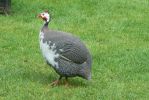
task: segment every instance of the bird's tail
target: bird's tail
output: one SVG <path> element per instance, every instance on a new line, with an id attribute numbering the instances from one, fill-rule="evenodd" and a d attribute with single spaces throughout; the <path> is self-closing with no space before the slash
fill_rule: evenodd
<path id="1" fill-rule="evenodd" d="M 90 54 L 89 54 L 86 62 L 83 63 L 83 66 L 81 70 L 80 71 L 80 76 L 88 80 L 92 79 L 91 78 L 91 70 L 92 62 L 92 58 Z"/>
<path id="2" fill-rule="evenodd" d="M 91 69 L 92 63 L 92 58 L 90 53 L 89 52 L 88 57 L 86 62 L 89 68 Z"/>

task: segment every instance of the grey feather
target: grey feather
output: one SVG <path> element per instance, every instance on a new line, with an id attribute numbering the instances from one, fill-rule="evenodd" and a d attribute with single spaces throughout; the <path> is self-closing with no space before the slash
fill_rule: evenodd
<path id="1" fill-rule="evenodd" d="M 80 39 L 74 36 L 73 36 L 69 33 L 62 32 L 58 31 L 49 30 L 45 24 L 42 29 L 41 31 L 44 33 L 44 37 L 43 42 L 49 43 L 49 41 L 52 42 L 48 45 L 52 45 L 55 44 L 56 53 L 58 53 L 60 55 L 59 58 L 56 58 L 55 61 L 58 62 L 59 66 L 58 68 L 54 66 L 52 66 L 55 70 L 60 76 L 69 77 L 79 76 L 84 78 L 86 79 L 90 79 L 91 77 L 91 70 L 92 60 L 91 55 L 85 45 L 80 40 Z M 48 61 L 47 63 L 49 64 Z M 51 44 L 52 43 L 54 44 Z"/>
<path id="2" fill-rule="evenodd" d="M 81 41 L 77 38 L 73 36 L 68 34 L 68 33 L 57 32 L 53 31 L 48 31 L 45 33 L 44 40 L 46 42 L 50 41 L 54 43 L 55 43 L 55 44 L 57 48 L 58 49 L 56 50 L 61 49 L 64 51 L 62 52 L 57 52 L 60 54 L 66 58 L 67 58 L 73 62 L 79 64 L 80 64 L 84 63 L 87 59 L 87 50 L 84 44 L 80 42 Z"/>

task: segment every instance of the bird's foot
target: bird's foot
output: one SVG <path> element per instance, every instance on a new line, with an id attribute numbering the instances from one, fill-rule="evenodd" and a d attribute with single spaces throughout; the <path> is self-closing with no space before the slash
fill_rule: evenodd
<path id="1" fill-rule="evenodd" d="M 59 80 L 57 80 L 53 81 L 50 85 L 53 86 L 57 86 L 59 84 Z"/>

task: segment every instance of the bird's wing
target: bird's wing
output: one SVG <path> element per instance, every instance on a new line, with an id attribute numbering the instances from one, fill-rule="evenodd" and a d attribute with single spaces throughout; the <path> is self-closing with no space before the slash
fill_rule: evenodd
<path id="1" fill-rule="evenodd" d="M 80 64 L 84 63 L 87 59 L 87 51 L 84 45 L 79 43 L 76 43 L 71 41 L 67 42 L 69 41 L 63 43 L 63 47 L 61 49 L 62 51 L 60 57 L 66 60 L 71 61 L 75 63 Z"/>
<path id="2" fill-rule="evenodd" d="M 85 62 L 87 59 L 88 52 L 84 44 L 77 38 L 73 36 L 66 33 L 61 33 L 53 31 L 48 32 L 50 33 L 50 32 L 54 34 L 50 35 L 51 34 L 45 34 L 45 41 L 51 40 L 54 44 L 55 42 L 55 45 L 58 51 L 57 52 L 59 53 L 61 58 L 65 60 L 67 60 L 73 62 L 77 64 L 81 64 Z"/>

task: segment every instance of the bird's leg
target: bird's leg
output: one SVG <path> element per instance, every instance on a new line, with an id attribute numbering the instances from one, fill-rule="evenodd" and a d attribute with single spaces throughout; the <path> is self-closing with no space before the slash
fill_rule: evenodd
<path id="1" fill-rule="evenodd" d="M 65 77 L 65 86 L 68 86 L 68 77 Z"/>
<path id="2" fill-rule="evenodd" d="M 58 80 L 53 81 L 53 82 L 49 85 L 54 86 L 58 85 L 60 81 L 62 78 L 62 76 L 60 76 Z"/>

